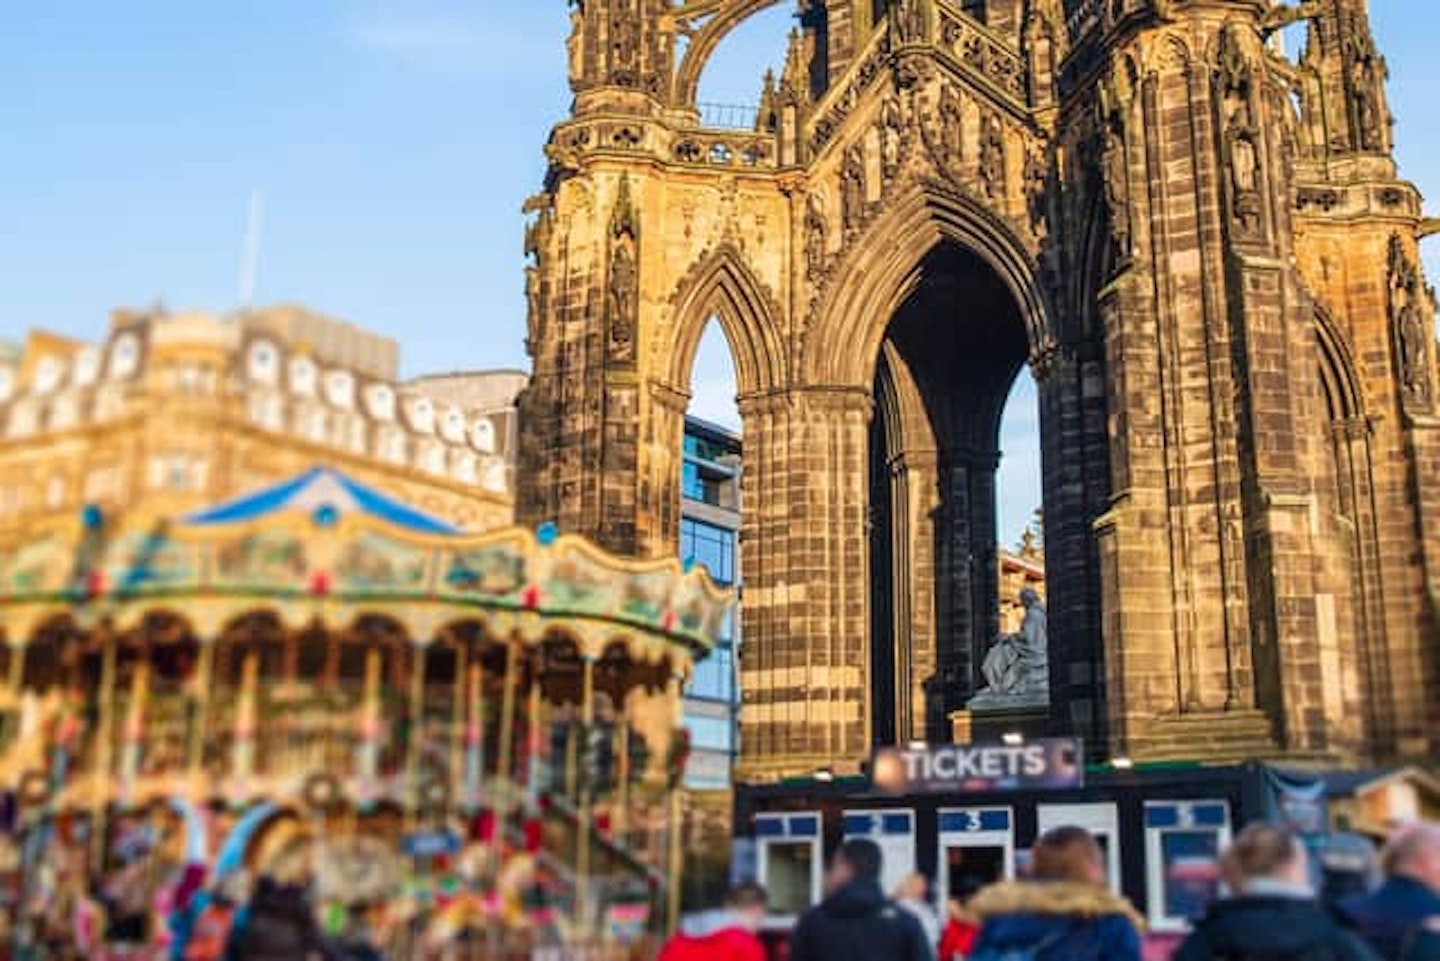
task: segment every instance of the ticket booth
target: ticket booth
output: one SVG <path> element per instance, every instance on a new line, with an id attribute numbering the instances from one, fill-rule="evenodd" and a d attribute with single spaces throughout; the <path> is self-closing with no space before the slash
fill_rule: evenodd
<path id="1" fill-rule="evenodd" d="M 1152 931 L 1173 932 L 1186 930 L 1192 921 L 1200 917 L 1220 893 L 1219 858 L 1232 837 L 1229 805 L 1223 800 L 1191 801 L 1148 801 L 1144 803 L 1148 920 Z"/>
<path id="2" fill-rule="evenodd" d="M 843 839 L 863 838 L 872 839 L 879 847 L 883 855 L 881 885 L 886 894 L 892 894 L 903 879 L 916 871 L 915 812 L 910 809 L 850 810 L 844 813 Z"/>
<path id="3" fill-rule="evenodd" d="M 1109 887 L 1116 893 L 1121 893 L 1121 845 L 1118 806 L 1113 802 L 1091 803 L 1043 803 L 1036 806 L 1037 836 L 1042 836 L 1049 831 L 1060 827 L 1073 826 L 1083 828 L 1092 834 L 1104 853 Z"/>
<path id="4" fill-rule="evenodd" d="M 937 884 L 939 899 L 942 904 L 952 899 L 962 899 L 987 884 L 1000 880 L 1014 879 L 1015 873 L 1015 820 L 1011 807 L 940 808 L 937 813 Z"/>
<path id="5" fill-rule="evenodd" d="M 808 908 L 820 900 L 823 870 L 822 830 L 821 816 L 818 812 L 760 813 L 755 817 L 756 871 L 758 880 L 768 891 L 770 912 L 777 923 L 791 923 Z"/>

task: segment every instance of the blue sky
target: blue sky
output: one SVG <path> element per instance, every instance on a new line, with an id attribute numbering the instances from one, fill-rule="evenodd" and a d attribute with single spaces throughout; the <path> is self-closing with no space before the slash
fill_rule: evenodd
<path id="1" fill-rule="evenodd" d="M 540 183 L 547 130 L 569 105 L 564 79 L 566 6 L 562 0 L 248 0 L 242 2 L 70 0 L 11 4 L 0 39 L 0 338 L 17 338 L 35 326 L 93 339 L 103 333 L 110 308 L 162 300 L 172 308 L 230 309 L 236 306 L 246 217 L 252 188 L 262 191 L 264 212 L 256 302 L 298 301 L 400 339 L 407 373 L 524 364 L 520 204 Z M 1440 199 L 1440 131 L 1434 104 L 1440 85 L 1440 23 L 1433 0 L 1385 0 L 1372 5 L 1377 34 L 1390 63 L 1403 173 Z M 754 102 L 763 65 L 780 60 L 786 15 L 777 9 L 741 29 L 722 50 L 701 97 L 727 103 Z M 1013 540 L 1039 499 L 1033 396 L 1021 387 L 1006 421 L 1001 530 Z M 724 348 L 712 338 L 697 363 L 695 408 L 713 418 L 731 420 Z M 1426 250 L 1431 276 L 1440 279 L 1440 240 Z"/>

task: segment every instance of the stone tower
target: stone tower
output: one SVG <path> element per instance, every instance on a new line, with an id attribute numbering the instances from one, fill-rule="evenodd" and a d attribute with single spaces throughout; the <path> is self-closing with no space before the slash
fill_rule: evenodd
<path id="1" fill-rule="evenodd" d="M 1140 758 L 1285 756 L 1388 759 L 1436 750 L 1437 623 L 1431 600 L 1440 588 L 1440 418 L 1436 418 L 1434 300 L 1418 269 L 1419 195 L 1395 173 L 1381 59 L 1361 0 L 1315 0 L 1293 9 L 1254 0 L 800 0 L 785 64 L 763 81 L 753 128 L 707 127 L 695 102 L 702 67 L 735 26 L 778 0 L 582 0 L 571 4 L 573 115 L 554 130 L 526 244 L 534 380 L 524 396 L 519 512 L 645 556 L 675 551 L 683 421 L 696 345 L 707 322 L 718 319 L 733 352 L 744 431 L 744 764 L 753 778 L 859 764 L 873 743 L 947 735 L 947 715 L 976 691 L 984 650 L 997 631 L 995 489 L 1000 415 L 1016 373 L 1027 364 L 1039 385 L 1051 662 L 1048 731 L 1083 735 L 1096 751 Z M 1303 18 L 1310 36 L 1298 61 L 1277 54 L 1269 36 Z"/>

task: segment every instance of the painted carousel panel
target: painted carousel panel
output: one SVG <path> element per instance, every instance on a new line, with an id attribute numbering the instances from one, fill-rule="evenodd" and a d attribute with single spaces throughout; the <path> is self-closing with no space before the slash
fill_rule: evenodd
<path id="1" fill-rule="evenodd" d="M 341 593 L 353 595 L 378 594 L 412 594 L 424 591 L 433 552 L 376 532 L 365 531 L 357 534 L 339 549 L 334 567 L 335 587 Z"/>

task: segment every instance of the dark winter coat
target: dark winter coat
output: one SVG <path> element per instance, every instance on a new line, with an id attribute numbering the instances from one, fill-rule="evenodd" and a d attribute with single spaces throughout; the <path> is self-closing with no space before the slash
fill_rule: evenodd
<path id="1" fill-rule="evenodd" d="M 981 919 L 981 930 L 971 957 L 992 956 L 1008 952 L 1034 952 L 1038 961 L 1140 961 L 1142 919 L 1127 900 L 1100 886 L 1058 882 L 999 883 L 979 892 L 967 907 Z"/>
<path id="2" fill-rule="evenodd" d="M 1421 882 L 1405 877 L 1392 877 L 1372 893 L 1342 901 L 1339 910 L 1341 915 L 1355 927 L 1385 961 L 1400 961 L 1404 955 L 1408 961 L 1435 943 L 1422 937 L 1421 928 L 1428 919 L 1440 917 L 1440 896 Z"/>
<path id="3" fill-rule="evenodd" d="M 929 944 L 919 923 L 911 913 L 900 908 L 885 898 L 877 881 L 856 881 L 841 888 L 802 916 L 792 936 L 790 961 L 935 961 L 934 946 Z"/>
<path id="4" fill-rule="evenodd" d="M 341 957 L 322 936 L 309 899 L 303 888 L 280 884 L 268 878 L 261 878 L 251 899 L 244 924 L 235 933 L 227 956 L 229 961 L 308 961 L 313 954 L 330 961 L 341 961 Z"/>
<path id="5" fill-rule="evenodd" d="M 1342 926 L 1314 900 L 1281 896 L 1245 896 L 1216 903 L 1178 950 L 1171 961 L 1210 961 L 1215 958 L 1230 961 L 1378 961 L 1373 952 L 1355 933 Z"/>

